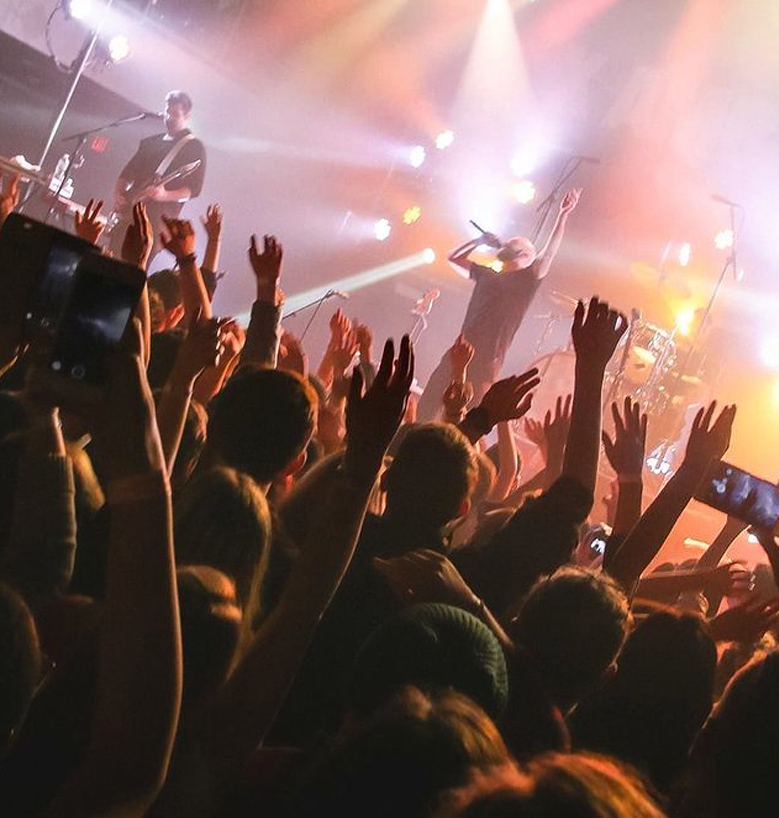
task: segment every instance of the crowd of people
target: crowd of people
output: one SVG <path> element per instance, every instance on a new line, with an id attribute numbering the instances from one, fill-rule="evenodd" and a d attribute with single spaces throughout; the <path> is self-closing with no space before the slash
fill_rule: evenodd
<path id="1" fill-rule="evenodd" d="M 315 371 L 300 340 L 282 329 L 282 245 L 275 237 L 251 238 L 246 273 L 257 282 L 249 325 L 212 314 L 224 215 L 213 205 L 202 220 L 208 243 L 203 260 L 195 252 L 196 225 L 167 216 L 160 240 L 172 268 L 151 275 L 120 347 L 111 358 L 103 404 L 88 413 L 33 388 L 36 359 L 20 335 L 14 303 L 0 307 L 0 812 L 4 816 L 280 816 L 385 816 L 389 818 L 765 818 L 779 814 L 779 655 L 777 642 L 779 549 L 771 531 L 757 531 L 766 564 L 748 567 L 724 558 L 747 524 L 732 518 L 696 563 L 649 569 L 709 468 L 727 450 L 737 409 L 702 406 L 695 419 L 682 462 L 651 503 L 644 504 L 646 416 L 630 397 L 612 407 L 613 432 L 601 430 L 605 369 L 628 325 L 624 316 L 596 297 L 576 308 L 571 329 L 576 368 L 571 390 L 549 407 L 532 406 L 537 370 L 472 386 L 468 373 L 474 346 L 460 333 L 442 358 L 450 373 L 432 403 L 432 421 L 417 423 L 414 348 L 408 337 L 388 341 L 374 358 L 371 330 L 336 311 Z M 155 240 L 143 205 L 136 205 L 120 253 L 125 260 L 145 270 Z M 540 472 L 524 473 L 515 434 L 520 422 L 543 458 Z M 93 244 L 100 239 L 99 203 L 91 203 L 74 229 Z M 0 196 L 0 225 L 18 205 L 18 179 L 5 179 Z M 595 496 L 599 464 L 614 474 L 614 492 L 603 512 Z"/>

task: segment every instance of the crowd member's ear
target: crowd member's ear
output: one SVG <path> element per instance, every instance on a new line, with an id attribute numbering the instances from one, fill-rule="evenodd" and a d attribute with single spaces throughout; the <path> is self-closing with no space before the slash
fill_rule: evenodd
<path id="1" fill-rule="evenodd" d="M 173 329 L 180 323 L 184 316 L 185 309 L 183 304 L 179 304 L 167 311 L 167 320 L 165 329 Z"/>

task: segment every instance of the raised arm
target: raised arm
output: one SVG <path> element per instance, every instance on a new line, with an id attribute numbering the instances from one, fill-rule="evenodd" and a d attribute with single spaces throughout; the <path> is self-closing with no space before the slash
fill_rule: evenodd
<path id="1" fill-rule="evenodd" d="M 121 255 L 123 260 L 146 271 L 154 241 L 153 229 L 145 208 L 141 202 L 133 206 L 132 212 L 133 218 L 126 230 L 121 249 Z M 148 368 L 151 344 L 151 322 L 148 282 L 144 288 L 135 313 L 141 322 L 143 341 L 144 363 Z"/>
<path id="2" fill-rule="evenodd" d="M 220 204 L 208 205 L 205 217 L 201 217 L 201 221 L 207 236 L 207 242 L 202 264 L 203 269 L 216 273 L 218 269 L 221 249 L 222 223 L 223 216 Z"/>
<path id="3" fill-rule="evenodd" d="M 490 234 L 484 234 L 476 238 L 469 240 L 452 251 L 447 258 L 450 263 L 467 271 L 471 270 L 469 258 L 474 249 L 482 244 L 489 244 L 495 247 L 500 247 L 501 243 L 497 236 Z"/>
<path id="4" fill-rule="evenodd" d="M 622 415 L 617 404 L 612 402 L 611 410 L 615 425 L 614 440 L 604 431 L 602 435 L 604 450 L 609 463 L 616 474 L 618 486 L 618 496 L 612 534 L 607 543 L 604 555 L 604 567 L 608 568 L 615 551 L 615 544 L 622 542 L 638 522 L 642 512 L 643 476 L 647 428 L 647 415 L 641 413 L 639 404 L 625 397 Z"/>
<path id="5" fill-rule="evenodd" d="M 566 193 L 561 203 L 558 215 L 549 238 L 543 248 L 539 251 L 536 263 L 534 267 L 535 274 L 538 279 L 544 278 L 548 273 L 552 263 L 561 245 L 569 215 L 577 206 L 582 190 L 581 188 L 573 188 Z"/>
<path id="6" fill-rule="evenodd" d="M 172 475 L 182 436 L 196 380 L 205 369 L 218 366 L 220 362 L 221 338 L 221 328 L 223 323 L 216 319 L 201 320 L 192 322 L 185 338 L 180 347 L 172 370 L 162 392 L 157 411 L 158 424 L 168 475 Z"/>
<path id="7" fill-rule="evenodd" d="M 727 451 L 736 410 L 735 406 L 725 406 L 716 421 L 712 422 L 716 403 L 711 403 L 707 409 L 701 408 L 695 418 L 682 464 L 647 509 L 611 561 L 609 571 L 629 592 L 633 590 L 640 577 L 660 549 L 703 478 L 712 461 L 720 459 Z"/>
<path id="8" fill-rule="evenodd" d="M 90 198 L 82 213 L 77 210 L 74 217 L 74 226 L 76 235 L 93 244 L 96 246 L 104 230 L 104 225 L 99 221 L 100 212 L 103 206 L 103 200 L 96 201 Z"/>
<path id="9" fill-rule="evenodd" d="M 199 268 L 195 246 L 195 231 L 190 221 L 174 219 L 163 216 L 164 228 L 160 236 L 163 247 L 175 256 L 179 269 L 181 290 L 186 322 L 191 322 L 198 313 L 205 320 L 212 317 L 211 303 Z"/>
<path id="10" fill-rule="evenodd" d="M 388 446 L 401 423 L 413 378 L 414 360 L 408 337 L 403 338 L 398 359 L 393 364 L 394 346 L 388 341 L 373 385 L 364 395 L 362 374 L 358 367 L 353 373 L 347 413 L 347 446 L 342 465 L 335 476 L 328 498 L 319 505 L 319 514 L 310 539 L 293 569 L 277 606 L 255 636 L 242 660 L 224 687 L 213 709 L 207 714 L 204 725 L 206 748 L 220 767 L 241 762 L 262 741 L 282 703 L 316 627 L 349 565 L 361 528 L 368 501 Z"/>
<path id="11" fill-rule="evenodd" d="M 593 297 L 586 311 L 581 301 L 575 311 L 572 332 L 573 343 L 576 354 L 574 390 L 570 426 L 563 463 L 562 474 L 576 480 L 590 492 L 594 494 L 601 441 L 601 396 L 605 369 L 627 327 L 627 321 L 624 315 L 610 308 L 608 304 Z"/>
<path id="12" fill-rule="evenodd" d="M 270 368 L 276 368 L 277 364 L 280 333 L 281 310 L 284 302 L 284 295 L 280 287 L 280 282 L 283 248 L 274 235 L 264 235 L 262 251 L 258 246 L 256 235 L 251 235 L 248 256 L 256 284 L 256 299 L 252 307 L 251 316 L 239 365 L 256 364 Z"/>
<path id="13" fill-rule="evenodd" d="M 155 419 L 153 401 L 142 364 L 140 327 L 135 321 L 130 348 L 117 357 L 106 404 L 106 425 L 103 431 L 107 449 L 107 494 L 110 513 L 109 550 L 99 652 L 96 704 L 90 739 L 84 759 L 44 814 L 48 816 L 143 816 L 165 780 L 178 719 L 182 679 L 181 646 L 173 546 L 170 490 Z"/>

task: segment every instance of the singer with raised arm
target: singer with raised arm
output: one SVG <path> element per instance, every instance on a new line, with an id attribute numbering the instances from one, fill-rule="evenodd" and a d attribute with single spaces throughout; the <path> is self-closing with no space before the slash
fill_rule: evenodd
<path id="1" fill-rule="evenodd" d="M 128 224 L 132 221 L 132 209 L 135 202 L 144 202 L 154 230 L 155 240 L 152 256 L 161 249 L 159 235 L 163 225 L 162 217 L 177 219 L 184 203 L 200 194 L 205 177 L 206 155 L 203 143 L 193 135 L 187 126 L 192 108 L 192 100 L 185 91 L 173 90 L 166 95 L 164 113 L 158 116 L 164 120 L 165 132 L 142 139 L 136 152 L 120 173 L 116 183 L 114 209 L 112 217 L 111 249 L 118 253 Z"/>
<path id="2" fill-rule="evenodd" d="M 448 258 L 451 263 L 467 271 L 475 284 L 460 333 L 473 346 L 474 354 L 468 368 L 469 378 L 474 390 L 474 400 L 478 401 L 487 389 L 498 377 L 506 354 L 542 281 L 547 274 L 562 241 L 568 217 L 578 204 L 581 188 L 572 188 L 563 197 L 555 224 L 544 248 L 538 251 L 527 237 L 514 237 L 503 243 L 495 234 L 485 232 L 454 250 Z M 450 382 L 451 364 L 447 353 L 432 374 L 419 403 L 417 417 L 422 423 L 434 419 L 440 410 L 442 396 Z M 489 244 L 497 249 L 497 259 L 503 264 L 500 273 L 469 260 L 476 246 Z"/>

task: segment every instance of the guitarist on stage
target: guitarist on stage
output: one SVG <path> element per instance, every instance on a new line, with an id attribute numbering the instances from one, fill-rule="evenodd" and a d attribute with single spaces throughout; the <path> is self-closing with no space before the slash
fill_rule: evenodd
<path id="1" fill-rule="evenodd" d="M 111 244 L 113 250 L 119 251 L 126 226 L 132 219 L 132 203 L 140 200 L 144 202 L 154 229 L 155 241 L 152 257 L 160 250 L 159 234 L 163 226 L 162 217 L 177 218 L 185 202 L 199 195 L 204 181 L 206 158 L 205 149 L 201 141 L 193 136 L 187 125 L 193 102 L 188 94 L 178 89 L 166 94 L 164 116 L 165 132 L 141 140 L 137 151 L 121 172 L 116 185 L 114 210 L 121 220 L 112 231 Z M 200 159 L 200 165 L 187 175 L 164 184 L 159 183 L 160 179 L 172 175 L 179 169 Z"/>

